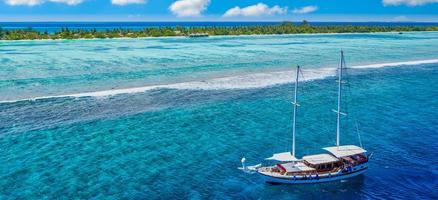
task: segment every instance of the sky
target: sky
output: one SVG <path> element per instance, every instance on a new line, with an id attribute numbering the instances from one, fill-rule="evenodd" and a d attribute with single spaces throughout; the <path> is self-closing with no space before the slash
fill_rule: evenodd
<path id="1" fill-rule="evenodd" d="M 305 19 L 309 21 L 339 21 L 343 22 L 372 21 L 401 22 L 405 21 L 428 22 L 438 22 L 438 0 L 0 0 L 0 21 L 130 21 L 286 21 L 300 21 Z"/>

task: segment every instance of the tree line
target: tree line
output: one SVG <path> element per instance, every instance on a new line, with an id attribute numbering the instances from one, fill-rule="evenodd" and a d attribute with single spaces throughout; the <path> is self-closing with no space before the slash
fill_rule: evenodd
<path id="1" fill-rule="evenodd" d="M 109 38 L 128 38 L 151 37 L 180 36 L 188 36 L 192 34 L 225 35 L 251 35 L 274 34 L 293 34 L 316 33 L 361 33 L 384 32 L 428 31 L 438 31 L 438 26 L 392 26 L 370 25 L 319 25 L 315 26 L 304 21 L 297 25 L 287 21 L 277 25 L 232 26 L 214 26 L 192 27 L 174 26 L 176 27 L 149 27 L 139 30 L 126 29 L 122 28 L 117 28 L 109 30 L 83 29 L 75 29 L 63 28 L 59 31 L 51 33 L 38 31 L 31 28 L 10 30 L 0 29 L 0 40 L 29 40 L 52 39 L 78 39 Z"/>

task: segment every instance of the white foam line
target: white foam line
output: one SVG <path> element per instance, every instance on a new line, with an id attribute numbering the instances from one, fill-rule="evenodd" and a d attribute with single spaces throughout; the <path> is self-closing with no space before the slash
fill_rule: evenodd
<path id="1" fill-rule="evenodd" d="M 148 90 L 156 89 L 161 88 L 158 86 L 144 86 L 146 87 L 141 87 L 122 89 L 116 89 L 100 91 L 92 92 L 78 93 L 61 95 L 45 96 L 31 98 L 12 100 L 0 101 L 0 103 L 12 103 L 22 101 L 31 101 L 47 99 L 56 98 L 62 98 L 71 97 L 75 98 L 84 97 L 99 97 L 110 96 L 119 94 L 132 93 L 137 93 L 144 92 Z"/>
<path id="2" fill-rule="evenodd" d="M 288 71 L 283 71 L 259 73 L 210 79 L 211 80 L 185 82 L 179 83 L 147 86 L 122 89 L 115 89 L 91 92 L 78 93 L 61 95 L 45 96 L 12 100 L 0 101 L 0 103 L 12 103 L 22 101 L 31 101 L 55 98 L 66 98 L 70 97 L 74 98 L 87 97 L 100 97 L 111 96 L 121 94 L 140 93 L 145 92 L 150 90 L 161 89 L 195 90 L 214 90 L 237 89 L 248 89 L 261 88 L 270 86 L 290 83 L 294 81 L 295 71 L 293 70 L 286 70 Z M 433 59 L 429 60 L 422 60 L 402 62 L 385 63 L 354 66 L 350 66 L 350 68 L 362 69 L 365 68 L 376 68 L 396 66 L 427 64 L 438 63 L 438 59 Z M 304 70 L 305 81 L 320 79 L 336 75 L 336 68 L 319 68 L 317 69 L 310 69 Z"/>
<path id="3" fill-rule="evenodd" d="M 204 81 L 195 81 L 161 85 L 157 85 L 119 89 L 115 89 L 92 92 L 77 93 L 71 94 L 47 96 L 12 100 L 0 101 L 0 103 L 11 103 L 21 101 L 31 101 L 55 98 L 65 98 L 70 97 L 74 98 L 87 97 L 99 97 L 112 96 L 120 94 L 139 93 L 157 89 L 167 89 L 190 90 L 214 90 L 237 89 L 252 89 L 265 87 L 293 82 L 295 74 L 295 70 L 287 70 L 289 71 L 284 71 L 260 73 L 256 73 L 244 75 L 216 78 Z M 305 81 L 325 78 L 335 73 L 335 68 L 319 68 L 321 69 L 309 70 L 305 70 Z"/>
<path id="4" fill-rule="evenodd" d="M 387 63 L 371 64 L 367 65 L 353 66 L 349 68 L 352 68 L 360 69 L 367 68 L 375 68 L 388 67 L 401 66 L 408 65 L 412 65 L 429 64 L 438 63 L 438 59 L 432 59 L 428 60 L 419 60 L 415 61 L 397 62 Z"/>

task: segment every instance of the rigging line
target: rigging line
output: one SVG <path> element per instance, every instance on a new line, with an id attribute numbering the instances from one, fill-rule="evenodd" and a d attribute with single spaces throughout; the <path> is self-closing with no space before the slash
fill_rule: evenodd
<path id="1" fill-rule="evenodd" d="M 307 81 L 306 80 L 304 76 L 304 74 L 302 68 L 299 69 L 299 73 L 301 76 L 303 81 Z"/>
<path id="2" fill-rule="evenodd" d="M 296 89 L 299 90 L 301 95 L 300 94 L 300 99 L 303 99 L 304 95 L 307 94 L 306 91 L 307 90 L 305 84 L 306 78 L 304 76 L 303 70 L 301 65 L 300 68 L 299 68 L 297 76 L 299 77 L 301 74 L 301 81 L 298 88 Z M 297 100 L 298 106 L 299 104 Z M 300 126 L 295 126 L 298 127 Z M 299 113 L 301 113 L 300 111 Z"/>
<path id="3" fill-rule="evenodd" d="M 312 87 L 308 85 L 305 84 L 309 84 L 311 83 L 307 82 L 305 75 L 304 77 L 304 73 L 301 67 L 299 71 L 299 72 L 301 76 L 302 80 L 302 84 L 300 84 L 301 88 L 301 93 L 303 94 L 302 97 L 304 97 L 307 93 L 309 89 L 308 88 Z M 306 100 L 308 101 L 304 101 L 306 102 L 310 102 L 310 99 Z"/>
<path id="4" fill-rule="evenodd" d="M 351 85 L 350 83 L 351 79 L 349 73 L 349 68 L 346 67 L 345 73 L 346 75 L 346 84 L 345 84 L 347 88 L 347 94 L 345 98 L 346 111 L 350 114 L 347 117 L 347 123 L 348 121 L 349 120 L 354 120 L 356 121 L 355 115 L 354 114 L 350 108 L 350 104 L 352 95 Z M 351 130 L 351 129 L 348 122 L 346 128 L 347 130 Z M 346 66 L 345 59 L 344 61 L 344 66 Z"/>
<path id="5" fill-rule="evenodd" d="M 363 148 L 363 146 L 360 134 L 358 126 L 358 123 L 356 119 L 355 123 L 356 125 L 356 129 L 359 141 L 360 147 Z"/>
<path id="6" fill-rule="evenodd" d="M 300 94 L 305 94 L 305 89 L 304 85 L 305 79 L 304 75 L 302 71 L 302 67 L 301 65 L 298 73 L 298 77 L 299 76 L 301 75 L 301 79 L 300 79 L 301 81 L 299 85 L 299 88 L 301 88 L 300 93 Z M 302 96 L 304 95 L 300 95 Z"/>
<path id="7" fill-rule="evenodd" d="M 349 75 L 349 70 L 347 69 L 350 69 L 346 67 L 345 74 L 346 74 L 346 81 L 347 79 L 346 85 L 347 89 L 348 97 L 344 98 L 346 99 L 346 108 L 348 112 L 351 112 L 350 117 L 351 115 L 351 119 L 356 121 L 357 123 L 357 120 L 354 114 L 354 112 L 349 109 L 349 106 L 348 101 L 351 101 L 352 98 L 350 98 L 354 96 L 353 95 L 350 82 L 351 80 L 350 76 Z M 346 66 L 345 61 L 344 59 L 344 65 Z"/>
<path id="8" fill-rule="evenodd" d="M 346 120 L 344 120 L 348 123 L 344 123 L 345 130 L 347 131 L 345 131 L 347 134 L 350 127 L 348 122 L 351 118 L 350 117 L 349 101 L 350 100 L 349 97 L 351 97 L 351 90 L 349 82 L 350 82 L 350 78 L 348 72 L 349 72 L 346 64 L 345 57 L 342 62 L 343 62 L 344 70 L 344 74 L 343 78 L 345 79 L 345 84 L 344 84 L 346 87 L 349 95 L 346 95 L 344 92 L 344 97 L 345 113 L 347 113 L 346 118 Z"/>
<path id="9" fill-rule="evenodd" d="M 363 146 L 359 129 L 359 127 L 357 119 L 355 116 L 357 116 L 353 113 L 355 112 L 349 111 L 349 105 L 347 101 L 351 99 L 344 98 L 346 99 L 346 110 L 351 116 L 352 120 L 354 120 L 356 129 L 356 132 L 358 137 L 359 143 L 361 148 L 363 148 Z M 345 70 L 346 77 L 347 83 L 346 82 L 347 90 L 349 97 L 352 97 L 353 95 L 350 82 L 350 77 L 348 73 L 349 70 Z M 346 67 L 345 61 L 344 59 L 344 64 Z M 346 69 L 348 69 L 347 66 Z M 348 127 L 348 124 L 347 125 Z"/>

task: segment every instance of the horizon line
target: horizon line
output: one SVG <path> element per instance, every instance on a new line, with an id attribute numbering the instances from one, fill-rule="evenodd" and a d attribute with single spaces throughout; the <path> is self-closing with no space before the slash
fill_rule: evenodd
<path id="1" fill-rule="evenodd" d="M 42 21 L 37 20 L 31 21 L 32 20 L 26 21 L 27 20 L 19 21 L 1 21 L 0 19 L 0 23 L 54 23 L 58 22 L 81 23 L 87 23 L 91 22 L 98 23 L 110 23 L 121 22 L 144 23 L 155 23 L 159 22 L 159 23 L 163 22 L 174 23 L 183 23 L 192 22 L 196 23 L 227 22 L 234 22 L 238 23 L 247 22 L 262 22 L 260 23 L 285 22 L 300 23 L 304 21 L 304 20 L 297 21 L 298 20 L 240 20 L 242 21 L 236 20 L 225 20 L 221 21 L 217 20 L 192 20 L 182 21 L 174 20 L 176 21 L 168 20 L 111 20 L 106 21 L 102 20 L 77 20 L 79 21 L 73 20 L 40 20 Z M 310 23 L 368 23 L 438 23 L 438 21 L 393 21 L 389 20 L 383 21 L 366 20 L 362 21 L 333 21 L 311 20 L 305 20 Z"/>

